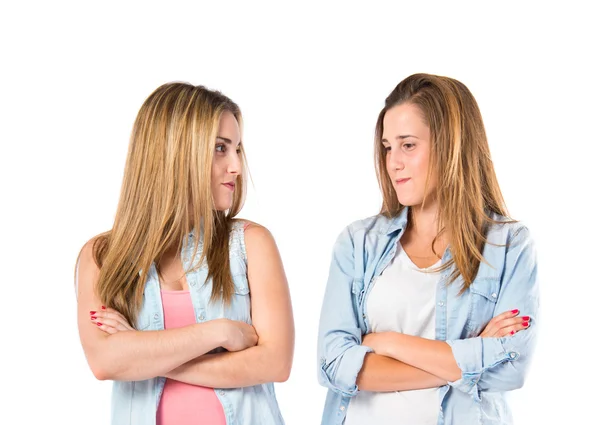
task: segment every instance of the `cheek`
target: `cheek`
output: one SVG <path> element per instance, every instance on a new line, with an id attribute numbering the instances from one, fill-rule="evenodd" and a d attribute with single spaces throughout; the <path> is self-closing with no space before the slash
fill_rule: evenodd
<path id="1" fill-rule="evenodd" d="M 222 163 L 223 161 L 216 157 L 213 160 L 211 171 L 211 177 L 213 181 L 218 180 L 223 177 L 223 167 Z"/>
<path id="2" fill-rule="evenodd" d="M 418 155 L 413 158 L 413 170 L 415 170 L 419 177 L 426 179 L 429 167 L 429 159 L 428 155 L 424 154 L 422 155 Z"/>

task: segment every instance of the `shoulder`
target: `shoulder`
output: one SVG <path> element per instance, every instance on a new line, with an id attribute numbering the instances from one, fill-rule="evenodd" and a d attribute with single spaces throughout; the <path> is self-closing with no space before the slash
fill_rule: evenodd
<path id="1" fill-rule="evenodd" d="M 77 293 L 79 293 L 81 283 L 84 282 L 88 283 L 90 282 L 94 283 L 98 280 L 100 269 L 95 257 L 95 251 L 102 242 L 102 235 L 94 237 L 86 242 L 80 250 L 75 265 L 74 282 Z"/>
<path id="2" fill-rule="evenodd" d="M 258 223 L 247 220 L 238 220 L 243 222 L 241 237 L 243 241 L 244 248 L 243 248 L 247 261 L 248 267 L 254 267 L 255 273 L 257 269 L 269 270 L 274 266 L 281 263 L 279 250 L 272 234 L 266 227 Z"/>
<path id="3" fill-rule="evenodd" d="M 337 239 L 353 239 L 358 236 L 363 235 L 372 235 L 377 236 L 382 235 L 386 235 L 394 220 L 386 217 L 380 213 L 376 215 L 356 220 L 345 226 L 339 235 Z"/>
<path id="4" fill-rule="evenodd" d="M 243 219 L 237 219 L 234 223 L 243 234 L 246 244 L 251 243 L 259 242 L 267 240 L 272 241 L 273 237 L 270 231 L 264 226 L 258 223 L 249 220 Z"/>
<path id="5" fill-rule="evenodd" d="M 497 222 L 491 225 L 488 231 L 488 241 L 495 244 L 507 245 L 509 250 L 514 245 L 530 244 L 533 243 L 532 233 L 528 225 L 524 221 L 513 220 L 508 217 L 496 214 L 492 214 L 491 218 Z"/>
<path id="6" fill-rule="evenodd" d="M 270 231 L 264 226 L 258 223 L 244 219 L 235 219 L 232 224 L 232 249 L 240 249 L 246 257 L 248 252 L 256 252 L 276 249 L 275 241 Z"/>
<path id="7" fill-rule="evenodd" d="M 99 266 L 96 261 L 95 256 L 95 250 L 98 249 L 98 245 L 102 243 L 102 235 L 100 235 L 92 238 L 86 242 L 80 250 L 77 259 L 76 264 L 76 268 L 83 270 L 91 269 L 94 270 L 99 270 Z"/>

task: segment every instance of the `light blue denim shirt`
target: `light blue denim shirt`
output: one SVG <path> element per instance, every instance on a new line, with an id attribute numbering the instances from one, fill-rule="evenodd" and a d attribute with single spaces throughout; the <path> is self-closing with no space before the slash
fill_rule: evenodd
<path id="1" fill-rule="evenodd" d="M 197 323 L 223 318 L 251 323 L 249 287 L 247 277 L 247 260 L 244 241 L 243 222 L 236 221 L 233 225 L 230 241 L 230 256 L 231 270 L 236 292 L 230 305 L 224 305 L 220 302 L 209 303 L 212 289 L 211 278 L 204 285 L 208 272 L 206 262 L 199 270 L 186 274 Z M 272 383 L 241 388 L 215 388 L 216 395 L 222 404 L 228 425 L 252 425 L 256 424 L 277 425 L 284 423 L 276 399 Z M 151 425 L 156 423 L 156 413 L 165 383 L 165 377 L 156 378 L 140 381 L 114 381 L 113 385 L 111 419 L 113 425 Z M 164 320 L 159 281 L 153 264 L 145 285 L 143 306 L 138 317 L 138 329 L 143 331 L 164 330 Z M 194 246 L 182 249 L 182 257 L 185 270 L 189 269 Z M 195 265 L 201 254 L 200 248 L 194 263 Z M 193 241 L 193 236 L 189 234 L 189 246 Z"/>
<path id="2" fill-rule="evenodd" d="M 527 228 L 518 222 L 490 226 L 483 255 L 488 264 L 481 262 L 476 278 L 467 291 L 459 295 L 463 282 L 461 276 L 448 286 L 447 281 L 455 266 L 442 272 L 436 289 L 435 338 L 449 344 L 462 374 L 461 378 L 442 387 L 440 391 L 438 425 L 512 424 L 512 416 L 505 400 L 505 392 L 522 387 L 531 360 L 536 340 L 539 297 L 535 249 Z M 379 215 L 352 223 L 339 236 L 335 244 L 321 314 L 318 339 L 318 382 L 329 389 L 322 418 L 322 425 L 343 424 L 350 399 L 358 393 L 356 381 L 366 354 L 373 350 L 361 344 L 362 336 L 370 332 L 365 302 L 374 282 L 394 257 L 398 243 L 406 227 L 408 208 L 404 208 L 398 217 L 391 219 Z M 494 316 L 512 309 L 519 309 L 519 315 L 531 316 L 530 327 L 509 337 L 499 338 L 482 338 L 478 336 Z M 441 259 L 444 263 L 452 257 L 448 248 Z M 497 220 L 507 220 L 503 217 L 492 216 Z"/>

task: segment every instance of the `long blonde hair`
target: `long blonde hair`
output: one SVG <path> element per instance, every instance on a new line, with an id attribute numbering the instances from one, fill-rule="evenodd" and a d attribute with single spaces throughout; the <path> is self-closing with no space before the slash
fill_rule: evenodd
<path id="1" fill-rule="evenodd" d="M 383 198 L 381 213 L 390 218 L 398 215 L 405 206 L 400 204 L 386 169 L 386 152 L 382 144 L 383 122 L 386 112 L 395 106 L 407 103 L 417 106 L 430 130 L 431 138 L 431 152 L 429 168 L 429 176 L 435 173 L 438 183 L 434 194 L 439 205 L 438 220 L 440 227 L 431 248 L 444 231 L 449 231 L 450 248 L 453 258 L 438 270 L 445 270 L 455 263 L 456 267 L 450 276 L 449 284 L 462 275 L 464 282 L 461 292 L 467 289 L 475 278 L 481 261 L 485 261 L 482 252 L 485 243 L 488 226 L 493 223 L 513 222 L 513 220 L 497 221 L 491 217 L 492 212 L 508 218 L 508 214 L 493 166 L 482 117 L 475 98 L 464 84 L 452 78 L 427 74 L 414 74 L 400 82 L 387 98 L 377 121 L 375 135 L 375 161 L 377 177 Z"/>
<path id="2" fill-rule="evenodd" d="M 192 258 L 196 257 L 202 239 L 201 260 L 191 268 L 196 269 L 206 260 L 213 283 L 212 300 L 219 298 L 226 302 L 230 300 L 234 291 L 229 264 L 229 234 L 233 218 L 240 211 L 244 201 L 246 184 L 246 163 L 242 145 L 240 145 L 242 170 L 236 181 L 233 204 L 227 212 L 216 211 L 211 190 L 211 168 L 221 115 L 226 111 L 232 112 L 242 128 L 242 119 L 239 107 L 231 100 L 219 92 L 185 83 L 174 82 L 160 86 L 144 102 L 134 123 L 129 146 L 118 208 L 112 229 L 96 238 L 94 245 L 94 258 L 100 269 L 99 281 L 96 287 L 97 295 L 104 304 L 121 312 L 134 325 L 142 303 L 145 284 L 149 270 L 153 262 L 157 263 L 168 248 L 175 245 L 181 248 L 188 245 L 188 235 L 193 231 L 194 247 Z"/>

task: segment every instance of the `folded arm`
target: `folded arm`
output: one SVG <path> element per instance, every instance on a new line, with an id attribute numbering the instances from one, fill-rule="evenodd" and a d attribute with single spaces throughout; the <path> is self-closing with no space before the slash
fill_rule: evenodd
<path id="1" fill-rule="evenodd" d="M 166 373 L 166 377 L 191 384 L 217 388 L 244 387 L 269 382 L 282 382 L 288 379 L 292 363 L 294 344 L 294 328 L 291 303 L 288 286 L 280 256 L 275 242 L 268 229 L 252 223 L 245 231 L 245 241 L 248 260 L 248 277 L 251 299 L 252 323 L 258 335 L 258 345 L 240 351 L 205 355 L 190 361 Z"/>

